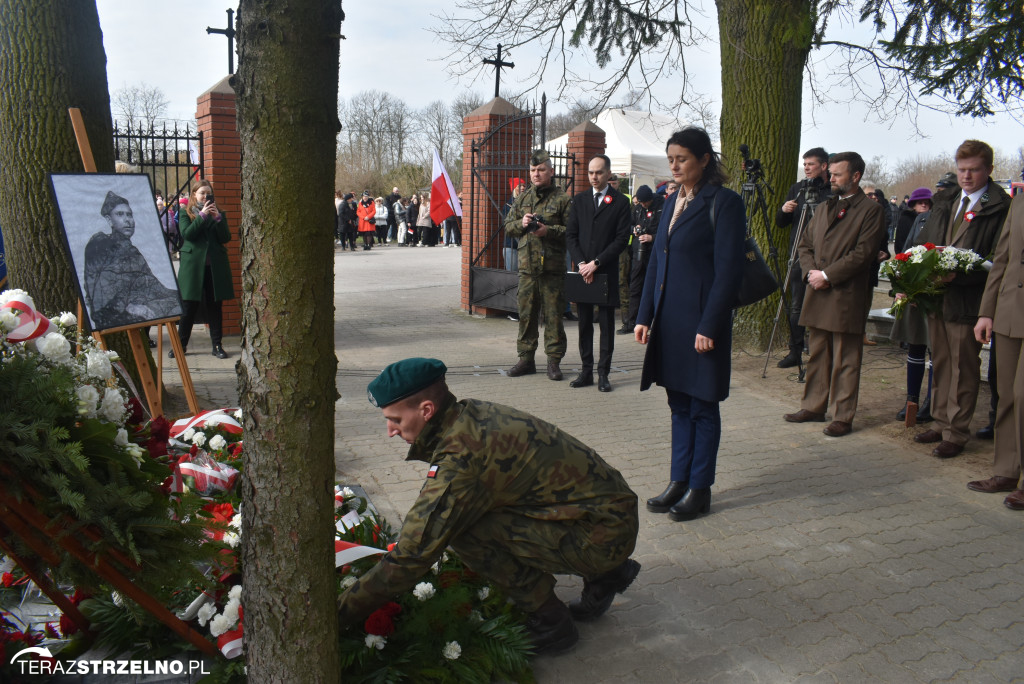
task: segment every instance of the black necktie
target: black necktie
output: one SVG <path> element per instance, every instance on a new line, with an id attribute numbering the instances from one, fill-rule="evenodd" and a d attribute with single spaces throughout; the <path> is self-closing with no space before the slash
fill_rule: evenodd
<path id="1" fill-rule="evenodd" d="M 594 197 L 595 211 L 596 212 L 600 207 L 601 193 L 597 193 Z"/>

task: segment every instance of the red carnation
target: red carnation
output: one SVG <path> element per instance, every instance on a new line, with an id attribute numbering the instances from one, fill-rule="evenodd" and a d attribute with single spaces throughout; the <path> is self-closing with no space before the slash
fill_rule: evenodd
<path id="1" fill-rule="evenodd" d="M 144 409 L 140 401 L 136 397 L 132 397 L 127 401 L 128 415 L 126 421 L 128 424 L 135 425 L 140 425 L 144 420 Z"/>
<path id="2" fill-rule="evenodd" d="M 61 634 L 66 637 L 75 634 L 79 631 L 79 626 L 72 620 L 65 615 L 62 614 L 59 620 L 59 627 Z"/>
<path id="3" fill-rule="evenodd" d="M 895 255 L 894 259 L 898 261 L 905 262 L 909 261 L 909 255 L 904 253 L 900 253 L 900 254 Z"/>
<path id="4" fill-rule="evenodd" d="M 4 587 L 10 587 L 13 583 L 14 579 L 13 575 L 9 572 L 4 572 L 0 578 Z"/>
<path id="5" fill-rule="evenodd" d="M 935 249 L 936 245 L 932 243 L 928 242 L 926 242 L 925 244 L 924 242 L 924 247 L 928 250 L 930 250 Z"/>
<path id="6" fill-rule="evenodd" d="M 395 631 L 395 627 L 392 617 L 401 611 L 401 607 L 393 601 L 386 604 L 379 609 L 370 614 L 364 624 L 364 629 L 368 634 L 386 637 L 391 635 Z"/>

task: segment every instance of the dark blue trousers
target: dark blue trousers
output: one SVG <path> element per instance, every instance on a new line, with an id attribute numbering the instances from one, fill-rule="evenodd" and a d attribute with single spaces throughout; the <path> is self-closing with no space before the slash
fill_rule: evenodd
<path id="1" fill-rule="evenodd" d="M 721 419 L 719 402 L 707 402 L 682 392 L 666 390 L 672 417 L 672 444 L 671 481 L 688 482 L 691 489 L 710 488 L 714 481 L 717 457 L 721 436 Z"/>

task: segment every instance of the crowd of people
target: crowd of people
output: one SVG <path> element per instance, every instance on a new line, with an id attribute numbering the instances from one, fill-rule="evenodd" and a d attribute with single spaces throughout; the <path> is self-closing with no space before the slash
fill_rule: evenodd
<path id="1" fill-rule="evenodd" d="M 363 240 L 362 251 L 369 251 L 375 246 L 388 246 L 392 244 L 403 246 L 434 247 L 440 244 L 446 247 L 461 247 L 461 220 L 454 216 L 446 219 L 439 225 L 432 220 L 430 212 L 430 193 L 405 195 L 400 194 L 398 187 L 394 187 L 391 194 L 386 197 L 372 197 L 369 190 L 364 190 L 358 200 L 354 192 L 335 191 L 336 222 L 335 229 L 335 245 L 343 251 L 357 249 L 357 236 Z"/>

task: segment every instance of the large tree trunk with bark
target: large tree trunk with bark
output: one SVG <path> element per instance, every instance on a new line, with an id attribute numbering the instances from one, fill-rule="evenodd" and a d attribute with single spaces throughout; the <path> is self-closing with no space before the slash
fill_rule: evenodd
<path id="1" fill-rule="evenodd" d="M 750 227 L 769 265 L 775 267 L 770 254 L 774 248 L 783 274 L 786 268 L 789 232 L 775 227 L 774 217 L 798 169 L 803 75 L 810 48 L 815 22 L 809 0 L 716 0 L 720 32 L 722 87 L 721 131 L 723 154 L 737 190 L 746 179 L 740 170 L 739 145 L 748 144 L 752 157 L 761 159 L 765 178 L 774 191 L 764 193 L 765 209 L 773 241 L 769 242 L 761 211 L 749 206 Z M 778 293 L 759 304 L 739 310 L 735 322 L 734 335 L 738 343 L 760 350 L 767 347 L 778 302 Z M 788 324 L 783 314 L 776 337 L 776 344 L 785 343 L 788 338 Z"/>
<path id="2" fill-rule="evenodd" d="M 58 208 L 47 181 L 47 173 L 82 172 L 84 167 L 67 108 L 80 108 L 98 172 L 114 171 L 112 127 L 102 35 L 95 0 L 0 0 L 0 160 L 0 230 L 3 234 L 10 286 L 28 291 L 40 311 L 49 314 L 76 310 L 78 295 L 76 279 L 64 241 Z M 137 387 L 142 387 L 125 332 L 106 336 L 106 344 L 120 355 Z M 97 216 L 103 199 L 98 199 L 95 209 Z"/>
<path id="3" fill-rule="evenodd" d="M 242 153 L 242 352 L 238 367 L 246 446 L 242 543 L 244 616 L 249 680 L 256 682 L 336 683 L 339 679 L 333 510 L 335 381 L 337 364 L 333 344 L 333 244 L 334 208 L 331 202 L 334 175 L 341 7 L 337 0 L 242 0 L 239 9 L 239 71 L 234 78 Z"/>
<path id="4" fill-rule="evenodd" d="M 49 172 L 82 172 L 83 167 L 68 112 L 69 106 L 81 108 L 97 166 L 103 171 L 113 171 L 112 129 L 102 36 L 94 0 L 0 0 L 0 130 L 0 211 L 0 228 L 3 234 L 11 286 L 29 291 L 41 312 L 54 313 L 64 310 L 74 311 L 78 297 L 75 279 L 64 243 L 58 211 L 46 177 Z"/>

